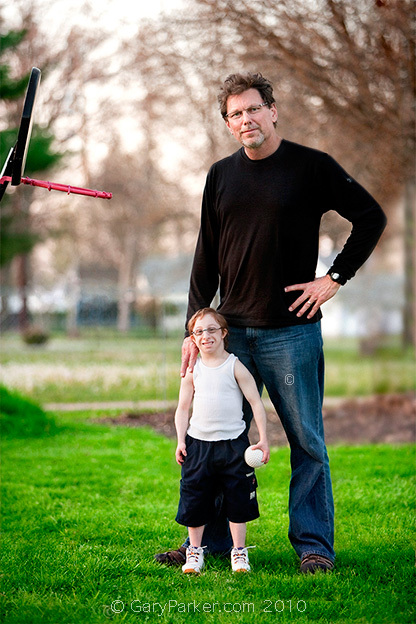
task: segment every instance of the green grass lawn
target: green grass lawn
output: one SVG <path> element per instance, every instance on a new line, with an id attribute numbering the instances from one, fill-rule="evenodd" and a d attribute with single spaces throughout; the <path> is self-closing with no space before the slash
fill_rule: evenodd
<path id="1" fill-rule="evenodd" d="M 4 334 L 1 341 L 0 360 L 2 367 L 1 379 L 6 386 L 19 390 L 42 404 L 52 402 L 176 400 L 180 384 L 179 371 L 182 336 L 163 338 L 141 338 L 134 335 L 119 335 L 98 330 L 75 340 L 56 335 L 46 346 L 26 346 L 17 334 Z M 349 339 L 337 340 L 326 339 L 325 343 L 326 363 L 326 396 L 361 396 L 376 393 L 402 392 L 414 389 L 415 365 L 413 354 L 401 352 L 397 341 L 372 356 L 362 356 L 359 352 L 357 342 Z"/>
<path id="2" fill-rule="evenodd" d="M 106 622 L 268 622 L 314 622 L 322 624 L 376 623 L 397 624 L 414 622 L 414 473 L 414 446 L 331 447 L 330 452 L 336 509 L 336 567 L 334 573 L 302 576 L 298 573 L 298 563 L 287 539 L 287 502 L 289 471 L 289 453 L 287 448 L 272 449 L 270 465 L 258 471 L 261 518 L 248 525 L 248 543 L 257 545 L 251 552 L 252 574 L 232 575 L 228 560 L 207 557 L 206 569 L 200 577 L 187 577 L 178 569 L 162 567 L 153 561 L 154 553 L 179 544 L 185 532 L 174 520 L 178 498 L 179 468 L 174 461 L 174 442 L 147 429 L 111 428 L 92 424 L 88 414 L 57 415 L 55 435 L 32 438 L 9 438 L 2 441 L 2 476 L 1 621 L 10 624 L 102 624 Z"/>

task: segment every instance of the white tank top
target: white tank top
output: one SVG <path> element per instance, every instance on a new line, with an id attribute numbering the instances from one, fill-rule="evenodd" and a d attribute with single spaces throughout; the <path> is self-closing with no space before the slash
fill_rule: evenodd
<path id="1" fill-rule="evenodd" d="M 194 438 L 207 441 L 216 441 L 236 438 L 247 428 L 243 419 L 243 395 L 236 381 L 234 374 L 235 363 L 237 359 L 236 355 L 230 354 L 225 362 L 218 367 L 212 368 L 203 364 L 199 357 L 195 366 L 193 374 L 194 388 L 193 411 L 188 430 L 188 434 Z"/>

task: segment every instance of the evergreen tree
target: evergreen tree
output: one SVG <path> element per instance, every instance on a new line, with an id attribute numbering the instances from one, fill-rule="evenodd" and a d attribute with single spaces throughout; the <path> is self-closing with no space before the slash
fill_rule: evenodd
<path id="1" fill-rule="evenodd" d="M 0 266 L 7 264 L 17 255 L 28 253 L 36 243 L 39 238 L 29 231 L 27 215 L 14 211 L 11 205 L 10 198 L 5 194 L 0 205 Z M 34 125 L 27 156 L 25 173 L 31 175 L 48 169 L 57 163 L 63 155 L 52 150 L 52 143 L 54 139 L 52 132 Z M 5 103 L 6 117 L 11 105 L 16 106 L 21 100 L 21 110 L 23 107 L 23 100 L 30 74 L 25 75 L 17 80 L 10 77 L 11 72 L 9 65 L 0 62 L 0 102 Z M 0 155 L 1 167 L 5 163 L 10 150 L 16 142 L 18 133 L 18 127 L 11 127 L 0 132 Z M 15 49 L 23 40 L 26 34 L 25 30 L 11 31 L 0 36 L 0 58 L 8 51 Z"/>

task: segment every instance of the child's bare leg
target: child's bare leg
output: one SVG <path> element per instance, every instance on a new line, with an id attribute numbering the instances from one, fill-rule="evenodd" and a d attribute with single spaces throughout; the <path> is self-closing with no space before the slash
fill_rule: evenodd
<path id="1" fill-rule="evenodd" d="M 234 548 L 244 548 L 246 539 L 246 523 L 237 523 L 229 522 L 231 534 L 232 535 L 233 543 Z"/>
<path id="2" fill-rule="evenodd" d="M 198 527 L 188 527 L 188 529 L 190 544 L 191 545 L 195 547 L 201 547 L 202 539 L 204 531 L 205 525 Z"/>

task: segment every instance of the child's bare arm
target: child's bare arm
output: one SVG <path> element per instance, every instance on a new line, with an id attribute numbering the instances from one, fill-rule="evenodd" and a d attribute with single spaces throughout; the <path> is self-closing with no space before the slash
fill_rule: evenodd
<path id="1" fill-rule="evenodd" d="M 178 464 L 183 464 L 186 453 L 186 449 L 185 438 L 189 420 L 189 412 L 194 394 L 193 375 L 188 370 L 185 376 L 181 381 L 178 404 L 175 414 L 175 424 L 177 435 L 177 446 L 175 454 L 176 460 Z"/>
<path id="2" fill-rule="evenodd" d="M 237 360 L 235 364 L 234 374 L 237 382 L 242 392 L 252 408 L 253 414 L 259 433 L 259 442 L 255 445 L 255 448 L 260 448 L 263 452 L 263 459 L 264 463 L 269 462 L 270 454 L 266 428 L 267 419 L 265 410 L 254 379 L 253 377 L 246 367 L 238 360 Z"/>

